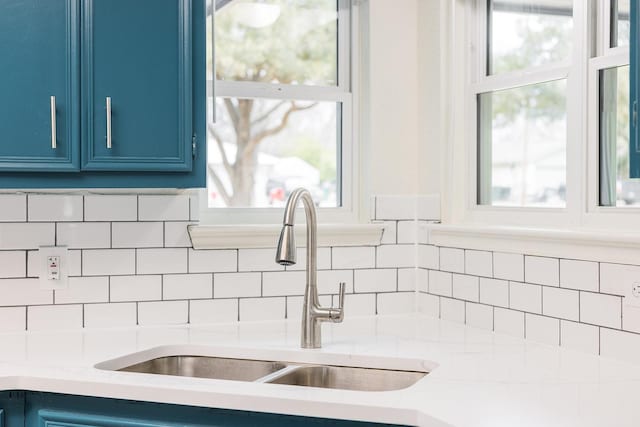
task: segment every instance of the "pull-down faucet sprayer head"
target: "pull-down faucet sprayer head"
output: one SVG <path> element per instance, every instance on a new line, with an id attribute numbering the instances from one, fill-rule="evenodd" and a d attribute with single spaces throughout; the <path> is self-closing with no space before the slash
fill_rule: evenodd
<path id="1" fill-rule="evenodd" d="M 281 265 L 288 266 L 296 264 L 296 252 L 295 235 L 293 225 L 285 224 L 282 229 L 276 253 L 276 262 Z"/>

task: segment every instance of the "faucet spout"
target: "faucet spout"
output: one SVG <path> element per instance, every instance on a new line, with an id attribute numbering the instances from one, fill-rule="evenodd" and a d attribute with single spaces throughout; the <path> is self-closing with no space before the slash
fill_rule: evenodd
<path id="1" fill-rule="evenodd" d="M 283 265 L 292 265 L 296 263 L 296 251 L 294 227 L 296 208 L 301 199 L 305 209 L 307 238 L 306 244 L 307 248 L 306 259 L 306 285 L 303 306 L 301 342 L 302 348 L 321 348 L 321 321 L 342 322 L 343 316 L 344 292 L 345 288 L 344 283 L 340 283 L 340 303 L 338 308 L 326 308 L 320 306 L 317 287 L 317 216 L 314 202 L 309 191 L 303 188 L 298 188 L 292 192 L 287 201 L 284 214 L 283 225 L 276 254 L 276 263 Z"/>

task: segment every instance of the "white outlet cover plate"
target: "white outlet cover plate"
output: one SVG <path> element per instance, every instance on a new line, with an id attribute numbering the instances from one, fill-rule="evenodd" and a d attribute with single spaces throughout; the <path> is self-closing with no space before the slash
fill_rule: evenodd
<path id="1" fill-rule="evenodd" d="M 38 257 L 40 289 L 51 290 L 64 289 L 68 288 L 68 264 L 69 260 L 67 246 L 40 246 L 38 253 Z M 47 275 L 47 258 L 51 256 L 59 256 L 59 280 L 48 280 Z"/>

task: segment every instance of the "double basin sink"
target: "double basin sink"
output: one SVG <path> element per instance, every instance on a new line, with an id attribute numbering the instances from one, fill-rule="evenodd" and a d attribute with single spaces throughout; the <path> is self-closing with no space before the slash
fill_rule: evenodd
<path id="1" fill-rule="evenodd" d="M 426 375 L 427 371 L 412 371 L 310 364 L 287 362 L 200 356 L 179 355 L 159 357 L 118 369 L 117 371 L 177 376 L 277 384 L 360 391 L 390 391 L 403 389 L 411 386 Z"/>

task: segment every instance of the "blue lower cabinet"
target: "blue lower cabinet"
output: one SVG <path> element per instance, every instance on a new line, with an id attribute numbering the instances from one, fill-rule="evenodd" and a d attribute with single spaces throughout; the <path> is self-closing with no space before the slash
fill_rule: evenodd
<path id="1" fill-rule="evenodd" d="M 175 405 L 97 398 L 33 392 L 27 392 L 25 397 L 24 426 L 29 427 L 183 427 L 292 427 L 296 426 L 317 427 L 329 426 L 346 427 L 385 426 L 385 424 L 366 423 L 362 422 L 314 418 L 240 411 L 215 409 Z M 13 427 L 10 423 L 6 427 Z"/>
<path id="2" fill-rule="evenodd" d="M 0 427 L 24 427 L 24 415 L 25 393 L 20 391 L 8 391 L 6 392 L 0 392 Z"/>

